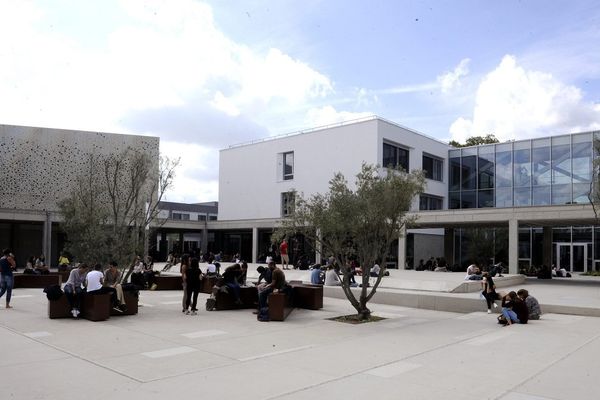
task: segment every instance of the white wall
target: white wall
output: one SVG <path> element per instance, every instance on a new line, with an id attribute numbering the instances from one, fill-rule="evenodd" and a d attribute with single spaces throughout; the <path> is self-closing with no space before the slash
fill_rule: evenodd
<path id="1" fill-rule="evenodd" d="M 383 139 L 410 148 L 410 169 L 422 169 L 422 151 L 436 156 L 444 160 L 444 180 L 447 180 L 447 155 L 448 145 L 380 119 L 373 119 L 336 127 L 267 140 L 262 142 L 221 150 L 219 166 L 219 220 L 278 218 L 281 216 L 281 193 L 295 189 L 306 198 L 313 194 L 327 192 L 329 185 L 329 181 L 337 171 L 343 173 L 349 183 L 353 185 L 356 174 L 360 171 L 362 163 L 381 164 L 382 160 Z M 279 154 L 294 151 L 294 180 L 283 181 Z M 427 193 L 443 197 L 445 207 L 447 204 L 447 182 L 428 181 Z M 414 204 L 418 210 L 418 198 Z"/>

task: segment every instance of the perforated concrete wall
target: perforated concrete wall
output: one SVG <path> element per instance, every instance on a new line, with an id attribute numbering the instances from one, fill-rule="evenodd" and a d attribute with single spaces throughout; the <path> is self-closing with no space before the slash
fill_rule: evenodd
<path id="1" fill-rule="evenodd" d="M 42 211 L 58 211 L 57 203 L 69 194 L 89 157 L 89 154 L 104 155 L 118 153 L 129 147 L 146 152 L 158 163 L 159 151 L 159 138 L 155 137 L 66 130 L 5 125 L 0 125 L 0 209 L 8 209 Z"/>

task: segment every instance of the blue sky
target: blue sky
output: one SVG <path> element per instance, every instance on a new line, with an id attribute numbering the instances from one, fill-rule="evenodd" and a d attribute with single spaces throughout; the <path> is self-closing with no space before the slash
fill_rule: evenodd
<path id="1" fill-rule="evenodd" d="M 279 0 L 211 1 L 178 0 L 160 1 L 0 0 L 0 123 L 155 135 L 160 136 L 162 153 L 183 159 L 170 200 L 191 202 L 218 199 L 218 150 L 231 144 L 375 114 L 443 140 L 495 133 L 502 141 L 600 128 L 600 3 L 593 1 L 400 1 Z"/>

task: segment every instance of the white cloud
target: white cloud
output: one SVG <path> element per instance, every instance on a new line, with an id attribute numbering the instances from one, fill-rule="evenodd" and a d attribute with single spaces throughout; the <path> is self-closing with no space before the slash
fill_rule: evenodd
<path id="1" fill-rule="evenodd" d="M 374 115 L 373 113 L 367 112 L 358 112 L 338 111 L 332 106 L 324 106 L 319 108 L 313 108 L 308 111 L 306 115 L 305 122 L 307 126 L 316 127 L 348 121 L 366 117 Z"/>
<path id="2" fill-rule="evenodd" d="M 456 66 L 454 70 L 446 73 L 437 77 L 437 82 L 443 94 L 444 93 L 448 93 L 461 85 L 461 79 L 468 75 L 469 71 L 468 64 L 469 66 L 470 59 L 467 58 L 460 61 L 460 63 Z"/>
<path id="3" fill-rule="evenodd" d="M 462 142 L 469 136 L 494 134 L 502 141 L 512 139 L 520 139 L 600 128 L 600 112 L 599 105 L 585 102 L 580 89 L 571 85 L 564 84 L 548 73 L 524 69 L 518 65 L 514 56 L 507 55 L 493 71 L 483 78 L 477 91 L 472 118 L 459 117 L 449 128 L 453 139 Z"/>

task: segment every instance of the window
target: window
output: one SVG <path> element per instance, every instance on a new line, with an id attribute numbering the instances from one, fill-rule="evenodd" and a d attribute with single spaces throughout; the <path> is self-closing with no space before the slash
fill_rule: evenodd
<path id="1" fill-rule="evenodd" d="M 178 220 L 189 221 L 190 219 L 190 214 L 186 213 L 182 213 L 174 212 L 172 214 L 172 219 L 174 220 Z"/>
<path id="2" fill-rule="evenodd" d="M 422 167 L 425 173 L 426 178 L 438 181 L 443 181 L 443 160 L 436 158 L 423 154 L 422 161 L 423 166 Z"/>
<path id="3" fill-rule="evenodd" d="M 420 198 L 420 204 L 419 209 L 422 210 L 441 210 L 443 207 L 443 199 L 439 197 L 428 195 L 421 195 Z"/>
<path id="4" fill-rule="evenodd" d="M 409 150 L 399 147 L 393 145 L 388 143 L 383 143 L 383 158 L 382 163 L 383 167 L 392 167 L 390 168 L 402 167 L 405 171 L 409 171 Z"/>
<path id="5" fill-rule="evenodd" d="M 216 221 L 217 219 L 217 215 L 211 214 L 213 215 L 209 215 L 208 217 L 209 221 Z"/>
<path id="6" fill-rule="evenodd" d="M 281 193 L 281 215 L 285 217 L 285 216 L 289 216 L 293 211 L 294 207 L 295 197 L 294 192 L 283 192 L 285 193 Z"/>
<path id="7" fill-rule="evenodd" d="M 283 180 L 292 180 L 294 176 L 294 152 L 285 152 L 287 153 L 283 153 Z"/>
<path id="8" fill-rule="evenodd" d="M 207 219 L 207 215 L 205 214 L 198 214 L 198 221 L 206 221 Z"/>

